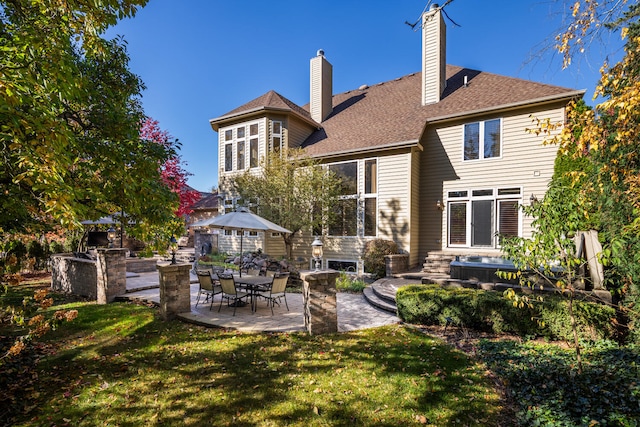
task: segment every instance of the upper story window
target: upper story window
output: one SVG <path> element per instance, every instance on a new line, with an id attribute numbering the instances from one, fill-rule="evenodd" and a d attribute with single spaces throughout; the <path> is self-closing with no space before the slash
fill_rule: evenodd
<path id="1" fill-rule="evenodd" d="M 233 167 L 233 145 L 232 143 L 228 143 L 226 144 L 225 145 L 225 171 L 232 171 Z"/>
<path id="2" fill-rule="evenodd" d="M 501 119 L 492 120 L 470 123 L 464 125 L 463 156 L 464 161 L 475 160 L 501 157 L 501 134 L 502 132 Z"/>
<path id="3" fill-rule="evenodd" d="M 281 152 L 283 143 L 283 138 L 282 121 L 273 121 L 272 123 L 271 142 L 270 147 L 272 151 Z"/>
<path id="4" fill-rule="evenodd" d="M 234 127 L 221 130 L 221 138 L 220 142 L 221 150 L 220 154 L 221 162 L 221 172 L 227 172 L 242 171 L 249 167 L 250 168 L 259 167 L 259 153 L 261 141 L 260 140 L 265 138 L 264 129 L 261 132 L 261 126 L 260 122 L 255 121 L 253 122 L 239 124 Z M 280 134 L 282 134 L 282 129 L 280 126 Z M 224 159 L 224 167 L 222 164 L 223 157 Z"/>
<path id="5" fill-rule="evenodd" d="M 236 155 L 237 165 L 237 170 L 243 170 L 245 167 L 245 143 L 244 139 L 245 135 L 245 127 L 240 127 L 236 129 L 236 139 L 237 139 L 236 143 L 237 151 Z"/>

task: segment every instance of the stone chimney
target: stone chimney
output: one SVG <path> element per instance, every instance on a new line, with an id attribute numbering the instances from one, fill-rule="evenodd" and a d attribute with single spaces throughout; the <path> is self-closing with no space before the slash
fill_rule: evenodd
<path id="1" fill-rule="evenodd" d="M 446 86 L 446 28 L 440 7 L 436 4 L 433 4 L 429 11 L 425 12 L 422 18 L 422 105 L 425 105 L 439 102 L 442 94 Z"/>
<path id="2" fill-rule="evenodd" d="M 311 116 L 316 122 L 321 123 L 332 111 L 332 65 L 328 62 L 324 56 L 324 51 L 320 49 L 315 57 L 310 60 L 310 112 Z"/>

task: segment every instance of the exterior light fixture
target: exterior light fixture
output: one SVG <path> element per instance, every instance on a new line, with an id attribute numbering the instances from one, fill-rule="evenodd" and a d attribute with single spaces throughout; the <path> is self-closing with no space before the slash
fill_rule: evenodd
<path id="1" fill-rule="evenodd" d="M 172 255 L 171 264 L 176 264 L 176 253 L 178 249 L 178 243 L 175 237 L 173 235 L 170 240 L 170 250 Z"/>
<path id="2" fill-rule="evenodd" d="M 314 241 L 313 241 L 311 245 L 312 247 L 312 256 L 315 262 L 315 271 L 319 271 L 320 267 L 322 263 L 323 249 L 323 244 L 319 236 L 316 236 Z"/>
<path id="3" fill-rule="evenodd" d="M 441 200 L 437 200 L 436 205 L 437 208 L 442 211 L 444 208 L 444 206 Z"/>
<path id="4" fill-rule="evenodd" d="M 530 199 L 530 204 L 533 205 L 538 202 L 538 201 L 537 197 L 533 194 L 532 193 L 530 197 L 529 201 Z"/>
<path id="5" fill-rule="evenodd" d="M 115 241 L 116 237 L 116 230 L 112 227 L 110 227 L 107 231 L 107 237 L 109 244 L 109 248 L 113 248 L 113 242 Z"/>

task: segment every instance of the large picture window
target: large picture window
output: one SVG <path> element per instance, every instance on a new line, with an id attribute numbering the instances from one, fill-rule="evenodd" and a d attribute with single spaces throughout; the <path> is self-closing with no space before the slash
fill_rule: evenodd
<path id="1" fill-rule="evenodd" d="M 518 188 L 504 188 L 502 189 L 485 189 L 469 191 L 452 191 L 448 193 L 448 222 L 447 226 L 448 238 L 448 245 L 454 247 L 472 247 L 491 248 L 498 247 L 500 243 L 500 238 L 510 236 L 518 236 L 521 232 L 521 224 L 520 205 L 522 201 L 522 190 Z"/>
<path id="2" fill-rule="evenodd" d="M 335 236 L 357 236 L 357 225 L 358 211 L 357 207 L 358 179 L 357 180 L 358 164 L 356 161 L 329 165 L 329 169 L 341 180 L 340 199 L 333 208 L 334 210 L 334 219 L 329 225 L 329 234 Z"/>
<path id="3" fill-rule="evenodd" d="M 463 153 L 463 157 L 465 161 L 501 157 L 501 118 L 487 121 L 470 123 L 464 125 Z"/>

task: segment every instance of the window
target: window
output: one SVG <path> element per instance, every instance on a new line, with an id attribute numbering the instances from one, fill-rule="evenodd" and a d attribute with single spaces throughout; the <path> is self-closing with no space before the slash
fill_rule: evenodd
<path id="1" fill-rule="evenodd" d="M 233 138 L 233 130 L 226 130 L 225 133 L 225 141 L 231 141 Z"/>
<path id="2" fill-rule="evenodd" d="M 501 118 L 487 121 L 464 124 L 463 157 L 465 161 L 501 157 Z"/>
<path id="3" fill-rule="evenodd" d="M 245 128 L 243 127 L 239 127 L 241 128 L 237 128 L 236 135 L 237 139 L 243 139 L 245 136 Z"/>
<path id="4" fill-rule="evenodd" d="M 258 139 L 256 138 L 252 138 L 254 139 L 250 139 L 249 146 L 249 168 L 253 168 L 258 166 Z"/>
<path id="5" fill-rule="evenodd" d="M 448 220 L 447 229 L 449 246 L 478 247 L 499 247 L 501 237 L 520 235 L 521 229 L 520 205 L 522 201 L 522 188 L 505 188 L 496 190 L 492 189 L 484 189 L 468 191 L 453 191 L 448 193 Z"/>
<path id="6" fill-rule="evenodd" d="M 347 162 L 329 165 L 329 169 L 341 179 L 341 195 L 340 199 L 333 208 L 334 212 L 334 219 L 329 225 L 329 234 L 336 236 L 357 236 L 358 200 L 357 201 L 358 185 L 357 175 L 358 169 L 358 162 Z"/>
<path id="7" fill-rule="evenodd" d="M 225 171 L 232 171 L 233 167 L 233 158 L 232 160 L 233 152 L 233 144 L 229 143 L 225 145 Z"/>
<path id="8" fill-rule="evenodd" d="M 377 160 L 373 159 L 365 161 L 365 171 L 364 218 L 364 236 L 377 236 Z"/>
<path id="9" fill-rule="evenodd" d="M 246 141 L 242 140 L 237 142 L 237 169 L 239 170 L 243 170 L 245 166 L 245 142 Z"/>
<path id="10" fill-rule="evenodd" d="M 252 136 L 256 136 L 258 135 L 258 131 L 259 129 L 258 124 L 251 124 L 249 127 L 249 135 Z"/>
<path id="11" fill-rule="evenodd" d="M 358 265 L 356 261 L 329 260 L 327 260 L 327 267 L 334 270 L 339 271 L 350 273 L 357 273 L 357 267 Z"/>
<path id="12" fill-rule="evenodd" d="M 271 147 L 272 151 L 280 152 L 282 148 L 283 142 L 282 126 L 282 122 L 278 121 L 273 121 L 272 124 Z"/>

